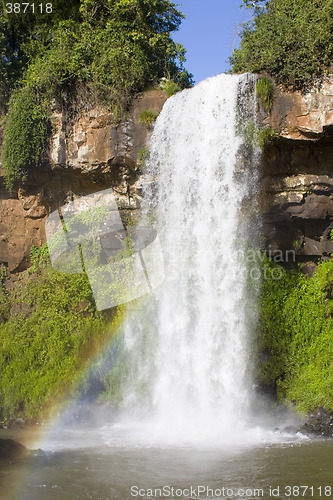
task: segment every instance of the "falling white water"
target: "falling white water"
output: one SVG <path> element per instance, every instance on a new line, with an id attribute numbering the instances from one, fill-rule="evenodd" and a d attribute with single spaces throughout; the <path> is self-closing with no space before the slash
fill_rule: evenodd
<path id="1" fill-rule="evenodd" d="M 241 172 L 245 162 L 240 153 L 243 138 L 236 134 L 238 97 L 252 78 L 248 76 L 222 75 L 206 80 L 195 87 L 177 94 L 166 102 L 154 128 L 150 143 L 150 158 L 147 177 L 151 184 L 146 190 L 147 205 L 156 206 L 156 226 L 163 250 L 166 279 L 145 311 L 145 318 L 133 315 L 126 327 L 125 344 L 131 369 L 130 381 L 125 390 L 125 403 L 128 410 L 145 406 L 150 416 L 149 427 L 151 433 L 158 432 L 165 438 L 190 442 L 194 440 L 217 439 L 227 440 L 246 428 L 251 400 L 250 336 L 249 301 L 247 285 L 247 271 L 243 248 L 245 228 L 241 209 L 250 192 L 251 176 Z"/>
<path id="2" fill-rule="evenodd" d="M 183 457 L 189 456 L 193 473 L 191 483 L 197 484 L 202 463 L 211 455 L 205 453 L 211 447 L 217 453 L 219 469 L 234 461 L 234 454 L 244 447 L 253 446 L 283 445 L 308 441 L 306 436 L 292 432 L 289 426 L 300 424 L 292 415 L 269 412 L 265 422 L 260 416 L 260 403 L 252 396 L 251 367 L 251 333 L 255 319 L 256 294 L 248 285 L 248 265 L 244 245 L 256 231 L 251 216 L 255 215 L 252 202 L 256 181 L 256 153 L 244 144 L 235 130 L 253 129 L 256 107 L 254 88 L 255 79 L 252 75 L 234 76 L 222 75 L 203 82 L 192 89 L 181 92 L 167 101 L 156 123 L 150 145 L 151 155 L 147 171 L 145 193 L 147 208 L 143 210 L 143 220 L 152 220 L 150 211 L 153 206 L 156 217 L 154 225 L 163 249 L 166 278 L 160 287 L 151 294 L 129 306 L 124 332 L 120 331 L 94 365 L 92 374 L 104 379 L 115 399 L 112 409 L 74 401 L 53 423 L 39 447 L 45 450 L 95 448 L 107 461 L 103 470 L 103 458 L 96 470 L 85 467 L 84 473 L 96 494 L 96 478 L 112 481 L 112 492 L 118 479 L 124 484 L 135 484 L 133 474 L 140 474 L 139 484 L 162 484 L 170 475 L 183 478 Z M 146 248 L 148 230 L 138 235 L 137 248 Z M 40 484 L 44 488 L 47 482 L 40 477 L 40 466 L 30 486 Z M 191 448 L 189 455 L 172 451 L 164 451 L 164 447 Z M 76 419 L 82 412 L 90 425 L 80 426 Z M 123 411 L 121 415 L 113 408 L 119 404 L 119 399 L 123 399 Z M 233 469 L 229 479 L 234 485 L 238 470 Z M 256 412 L 251 419 L 251 400 L 255 400 Z M 204 454 L 195 454 L 194 448 L 204 449 Z M 211 468 L 205 468 L 212 482 Z M 140 453 L 132 452 L 133 447 L 140 448 Z M 78 470 L 75 450 L 75 475 Z M 62 470 L 61 453 L 57 459 Z M 241 468 L 248 463 L 241 459 Z M 158 448 L 163 450 L 158 460 Z"/>

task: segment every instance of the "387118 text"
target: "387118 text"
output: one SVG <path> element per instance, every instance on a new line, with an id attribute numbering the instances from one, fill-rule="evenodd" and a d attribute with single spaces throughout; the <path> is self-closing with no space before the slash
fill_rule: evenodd
<path id="1" fill-rule="evenodd" d="M 278 486 L 279 487 L 270 487 L 269 492 L 269 497 L 276 497 L 281 498 L 281 496 L 288 498 L 295 498 L 299 497 L 312 498 L 330 498 L 332 495 L 332 486 L 319 486 L 317 487 L 305 485 L 301 485 L 299 486 L 286 486 L 282 488 Z"/>
<path id="2" fill-rule="evenodd" d="M 53 7 L 52 3 L 48 2 L 49 3 L 35 3 L 17 2 L 13 3 L 9 2 L 5 4 L 5 12 L 8 14 L 24 14 L 31 13 L 35 14 L 40 13 L 44 13 L 48 14 L 52 13 Z"/>

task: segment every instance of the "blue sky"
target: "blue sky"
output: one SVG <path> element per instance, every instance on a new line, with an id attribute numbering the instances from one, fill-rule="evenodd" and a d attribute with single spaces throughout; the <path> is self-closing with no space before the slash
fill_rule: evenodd
<path id="1" fill-rule="evenodd" d="M 250 12 L 246 9 L 240 8 L 241 0 L 172 0 L 179 5 L 178 9 L 186 15 L 179 30 L 173 35 L 174 40 L 183 44 L 187 51 L 187 55 L 186 68 L 194 75 L 194 79 L 196 83 L 210 76 L 214 76 L 222 72 L 226 72 L 230 67 L 227 61 L 233 49 L 239 42 L 237 35 L 237 26 L 251 17 Z"/>

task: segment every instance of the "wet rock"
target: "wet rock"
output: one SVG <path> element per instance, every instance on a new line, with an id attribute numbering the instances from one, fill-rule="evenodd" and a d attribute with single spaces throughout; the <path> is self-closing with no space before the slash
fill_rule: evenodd
<path id="1" fill-rule="evenodd" d="M 323 139 L 315 143 L 281 139 L 267 146 L 260 164 L 262 178 L 260 185 L 261 194 L 259 202 L 263 221 L 263 230 L 265 235 L 266 249 L 274 251 L 280 250 L 284 252 L 294 249 L 298 262 L 315 260 L 319 257 L 333 253 L 333 249 L 331 237 L 333 210 L 333 171 L 331 159 L 333 155 L 333 142 Z"/>
<path id="2" fill-rule="evenodd" d="M 277 390 L 276 381 L 272 380 L 266 383 L 262 382 L 258 382 L 255 384 L 255 388 L 256 392 L 260 395 L 269 397 L 273 401 L 277 400 Z"/>
<path id="3" fill-rule="evenodd" d="M 28 456 L 31 457 L 47 457 L 48 455 L 45 451 L 41 449 L 36 449 L 38 450 L 28 450 Z"/>
<path id="4" fill-rule="evenodd" d="M 28 455 L 29 451 L 24 445 L 11 439 L 0 439 L 0 458 L 5 459 L 9 459 L 20 458 L 24 457 Z"/>
<path id="5" fill-rule="evenodd" d="M 298 427 L 294 425 L 287 425 L 289 426 L 281 427 L 283 428 L 277 427 L 272 431 L 275 433 L 280 434 L 284 434 L 295 435 L 300 432 Z"/>
<path id="6" fill-rule="evenodd" d="M 300 429 L 301 432 L 307 435 L 312 435 L 312 434 L 325 437 L 333 437 L 333 411 L 327 410 L 322 407 L 317 407 L 309 416 L 307 420 Z"/>
<path id="7" fill-rule="evenodd" d="M 28 422 L 24 419 L 20 417 L 16 418 L 11 418 L 6 421 L 6 427 L 11 428 L 22 428 L 22 427 L 27 425 Z M 18 308 L 18 312 L 20 310 L 22 310 Z"/>

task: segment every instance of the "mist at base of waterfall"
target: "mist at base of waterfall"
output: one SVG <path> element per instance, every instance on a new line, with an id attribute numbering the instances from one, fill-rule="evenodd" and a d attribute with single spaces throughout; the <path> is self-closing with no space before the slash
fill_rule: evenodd
<path id="1" fill-rule="evenodd" d="M 0 497 L 8 500 L 101 500 L 129 500 L 139 487 L 142 494 L 137 498 L 152 499 L 149 489 L 156 489 L 156 495 L 152 498 L 160 498 L 158 489 L 164 486 L 183 490 L 200 486 L 215 490 L 224 488 L 233 489 L 233 499 L 250 498 L 254 500 L 271 497 L 270 491 L 280 489 L 280 494 L 275 498 L 285 498 L 289 486 L 306 485 L 313 488 L 313 496 L 310 489 L 304 498 L 320 498 L 326 486 L 332 485 L 332 466 L 333 452 L 330 440 L 287 440 L 287 436 L 278 443 L 262 443 L 241 449 L 236 447 L 228 449 L 154 446 L 126 444 L 125 436 L 134 435 L 136 430 L 109 428 L 66 431 L 62 437 L 67 443 L 67 447 L 54 447 L 54 451 L 48 452 L 42 457 L 34 457 L 24 463 L 13 462 L 2 464 L 0 471 Z M 218 497 L 206 489 L 200 495 L 200 499 L 207 500 Z M 251 489 L 253 494 L 245 496 L 237 494 L 241 488 Z M 176 498 L 191 498 L 179 493 Z M 4 431 L 0 429 L 0 436 L 5 437 Z M 193 494 L 192 498 L 199 498 L 198 494 Z M 13 433 L 10 437 L 19 438 Z"/>
<path id="2" fill-rule="evenodd" d="M 257 413 L 253 410 L 251 419 L 246 419 L 246 425 L 239 427 L 238 422 L 226 421 L 222 418 L 216 418 L 215 425 L 210 419 L 210 425 L 204 427 L 194 420 L 188 420 L 187 425 L 163 421 L 152 414 L 137 418 L 122 414 L 102 405 L 96 405 L 90 416 L 79 421 L 74 418 L 77 414 L 75 403 L 71 405 L 64 414 L 60 415 L 58 419 L 44 429 L 42 438 L 38 441 L 38 447 L 44 450 L 53 451 L 65 449 L 73 449 L 101 447 L 132 448 L 156 448 L 165 449 L 170 448 L 206 450 L 217 450 L 221 452 L 241 452 L 249 448 L 275 445 L 307 443 L 310 438 L 298 431 L 303 421 L 295 412 L 264 398 L 258 396 L 257 403 Z"/>

